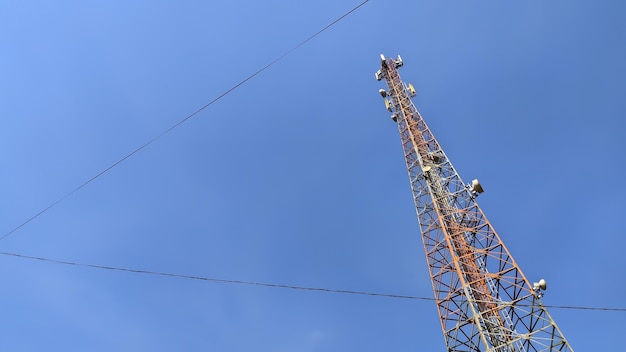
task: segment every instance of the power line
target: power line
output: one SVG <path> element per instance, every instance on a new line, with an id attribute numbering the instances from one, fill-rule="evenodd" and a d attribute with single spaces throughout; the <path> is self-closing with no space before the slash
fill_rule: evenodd
<path id="1" fill-rule="evenodd" d="M 286 289 L 321 292 L 371 296 L 413 300 L 434 301 L 434 298 L 424 297 L 409 295 L 390 294 L 361 291 L 335 289 L 289 285 L 249 281 L 211 278 L 207 277 L 145 270 L 81 263 L 20 254 L 0 251 L 0 255 L 10 256 L 19 258 L 66 265 L 115 271 L 179 278 L 218 283 L 260 286 Z M 626 312 L 626 308 L 598 307 L 555 305 L 544 305 L 544 307 L 557 309 L 600 311 Z"/>
<path id="2" fill-rule="evenodd" d="M 46 262 L 74 266 L 101 269 L 115 271 L 161 276 L 172 277 L 218 283 L 249 285 L 300 290 L 350 294 L 373 296 L 410 299 L 415 300 L 434 300 L 433 298 L 417 297 L 416 296 L 376 293 L 361 291 L 345 290 L 322 288 L 309 287 L 280 284 L 257 282 L 237 280 L 221 279 L 190 275 L 169 273 L 145 270 L 134 269 L 82 263 L 52 259 L 7 252 L 0 252 L 1 255 L 9 256 Z"/>
<path id="3" fill-rule="evenodd" d="M 244 84 L 281 60 L 313 39 L 363 6 L 370 0 L 365 0 L 317 32 L 307 38 L 297 45 L 238 83 L 209 102 L 196 110 L 161 133 L 151 139 L 114 163 L 84 182 L 80 185 L 26 220 L 11 230 L 0 237 L 0 241 L 13 233 L 43 214 L 84 187 L 134 155 L 189 120 L 205 109 Z"/>

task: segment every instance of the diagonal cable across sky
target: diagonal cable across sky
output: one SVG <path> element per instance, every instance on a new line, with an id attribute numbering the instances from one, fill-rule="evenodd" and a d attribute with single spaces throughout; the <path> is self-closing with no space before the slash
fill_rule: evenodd
<path id="1" fill-rule="evenodd" d="M 86 186 L 147 147 L 179 127 L 224 97 L 236 90 L 240 87 L 289 55 L 356 11 L 370 0 L 365 0 L 324 27 L 278 57 L 255 72 L 251 74 L 204 105 L 194 111 L 162 132 L 146 142 L 84 182 L 49 205 L 33 215 L 0 237 L 0 241 L 4 239 L 17 231 Z"/>

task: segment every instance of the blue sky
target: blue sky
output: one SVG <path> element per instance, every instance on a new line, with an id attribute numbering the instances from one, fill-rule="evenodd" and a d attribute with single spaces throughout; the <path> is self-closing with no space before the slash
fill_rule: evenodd
<path id="1" fill-rule="evenodd" d="M 357 11 L 173 131 L 63 201 L 0 242 L 0 251 L 86 263 L 225 279 L 433 297 L 397 131 L 377 91 L 384 85 L 374 79 L 380 53 L 403 56 L 402 78 L 417 88 L 416 104 L 464 180 L 479 178 L 486 191 L 478 201 L 529 280 L 547 279 L 546 305 L 625 307 L 626 287 L 623 220 L 626 190 L 618 184 L 625 174 L 626 6 L 620 1 L 546 1 L 508 2 L 370 1 Z M 0 232 L 7 232 L 296 45 L 355 6 L 360 1 L 260 2 L 237 0 L 227 2 L 171 1 L 98 2 L 0 2 L 0 165 Z M 57 350 L 124 351 L 331 351 L 362 350 L 443 351 L 444 345 L 434 302 L 214 283 L 67 266 L 0 255 L 2 349 L 25 351 Z M 626 313 L 553 309 L 549 310 L 575 350 L 619 351 L 626 321 Z"/>

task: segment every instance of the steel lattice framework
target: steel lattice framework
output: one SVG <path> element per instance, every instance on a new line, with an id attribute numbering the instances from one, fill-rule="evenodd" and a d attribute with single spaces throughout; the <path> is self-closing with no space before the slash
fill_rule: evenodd
<path id="1" fill-rule="evenodd" d="M 393 119 L 398 125 L 427 260 L 447 351 L 483 351 L 506 352 L 547 351 L 574 351 L 571 347 L 541 301 L 542 292 L 546 282 L 530 284 L 474 199 L 483 190 L 477 180 L 468 185 L 463 182 L 411 100 L 415 93 L 413 86 L 403 83 L 397 69 L 403 65 L 402 58 L 392 59 L 381 56 L 381 68 L 376 74 L 377 79 L 386 81 L 388 90 L 379 90 Z"/>

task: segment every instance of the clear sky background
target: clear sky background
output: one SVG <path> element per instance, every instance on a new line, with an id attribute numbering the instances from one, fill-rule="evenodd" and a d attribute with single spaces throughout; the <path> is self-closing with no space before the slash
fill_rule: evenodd
<path id="1" fill-rule="evenodd" d="M 385 85 L 374 78 L 381 54 L 403 57 L 402 78 L 417 87 L 415 102 L 464 181 L 479 178 L 486 192 L 477 200 L 530 281 L 545 277 L 548 283 L 544 304 L 613 307 L 626 307 L 624 207 L 626 79 L 626 4 L 622 1 L 372 1 L 216 103 L 1 241 L 0 251 L 85 263 L 233 280 L 429 297 L 433 297 L 397 130 L 377 91 Z M 358 1 L 225 1 L 0 1 L 0 233 L 4 234 L 287 51 L 357 5 Z M 444 343 L 434 302 L 207 282 L 64 265 L 0 255 L 0 349 L 10 351 L 444 351 Z M 622 351 L 626 313 L 553 309 L 549 311 L 577 351 Z"/>

